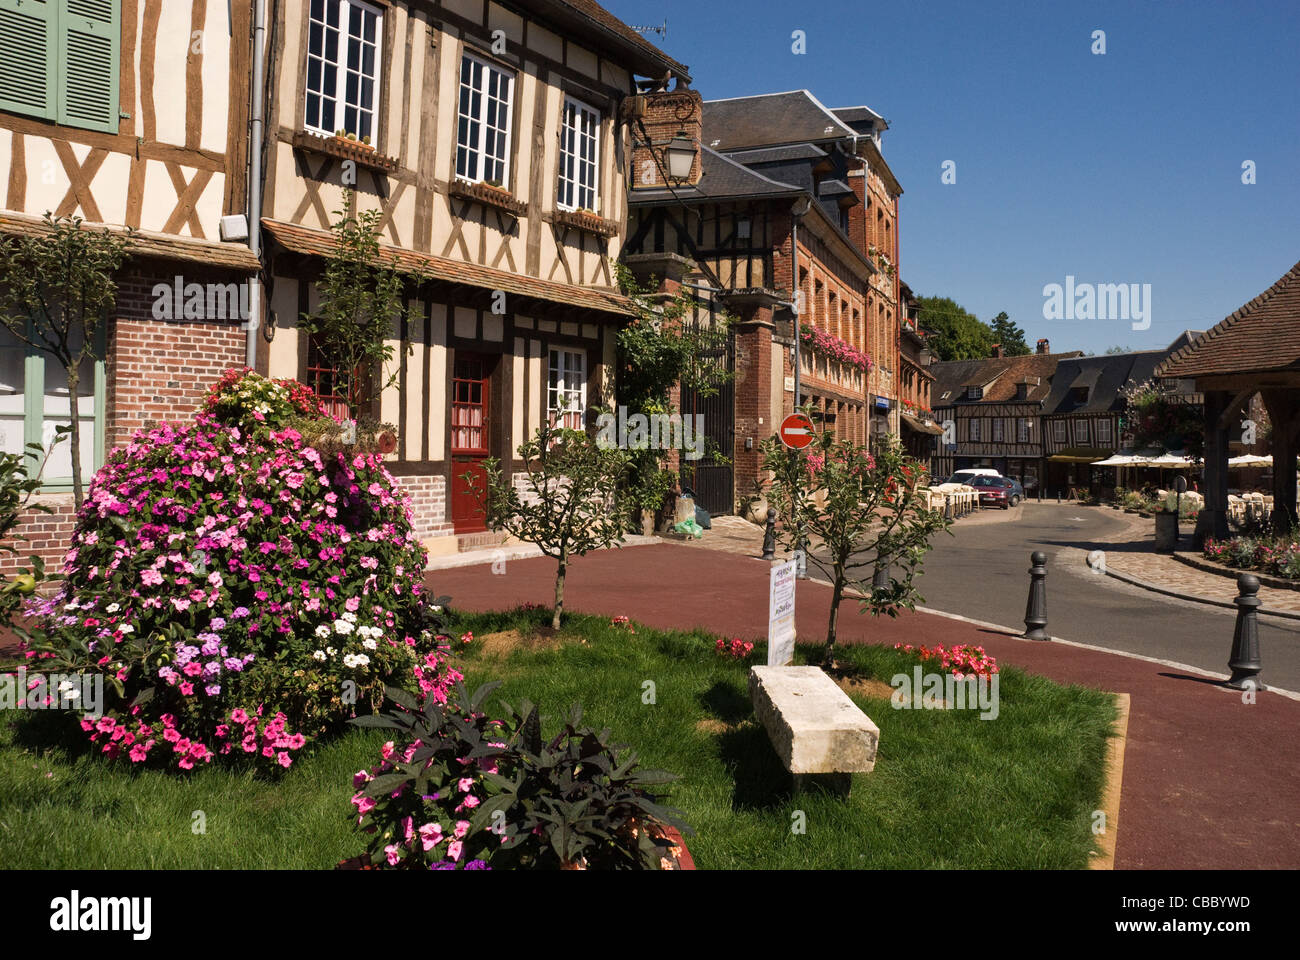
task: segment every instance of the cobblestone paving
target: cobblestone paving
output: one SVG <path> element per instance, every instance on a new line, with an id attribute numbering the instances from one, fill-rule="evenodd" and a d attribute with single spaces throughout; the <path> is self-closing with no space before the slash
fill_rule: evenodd
<path id="1" fill-rule="evenodd" d="M 1154 521 L 1150 518 L 1112 512 L 1112 516 L 1122 519 L 1128 524 L 1125 531 L 1111 538 L 1111 545 L 1103 548 L 1107 568 L 1160 588 L 1174 591 L 1182 595 L 1229 603 L 1238 595 L 1235 579 L 1192 568 L 1166 555 L 1154 552 Z M 1264 611 L 1272 610 L 1300 614 L 1300 591 L 1262 586 L 1258 594 Z M 1181 548 L 1190 550 L 1189 538 L 1184 536 Z"/>

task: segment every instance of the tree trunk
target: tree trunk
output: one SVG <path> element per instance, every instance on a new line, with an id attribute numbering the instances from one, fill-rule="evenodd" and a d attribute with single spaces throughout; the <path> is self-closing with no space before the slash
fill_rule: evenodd
<path id="1" fill-rule="evenodd" d="M 555 587 L 555 603 L 552 624 L 552 629 L 556 630 L 560 628 L 563 605 L 564 586 L 567 564 L 567 557 L 562 556 L 558 563 Z"/>
<path id="2" fill-rule="evenodd" d="M 829 614 L 827 638 L 824 653 L 824 663 L 827 668 L 834 667 L 834 649 L 837 633 L 838 612 L 843 593 L 844 580 L 842 572 L 837 568 Z"/>
<path id="3" fill-rule="evenodd" d="M 75 363 L 67 369 L 67 383 L 69 394 L 70 420 L 70 450 L 71 454 L 74 502 L 74 509 L 79 512 L 84 500 L 83 482 L 81 472 L 79 414 L 77 400 L 77 390 L 79 383 L 79 372 L 78 367 Z"/>

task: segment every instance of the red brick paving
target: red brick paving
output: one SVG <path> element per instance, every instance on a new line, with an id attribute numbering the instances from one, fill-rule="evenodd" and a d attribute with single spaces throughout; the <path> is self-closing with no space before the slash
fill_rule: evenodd
<path id="1" fill-rule="evenodd" d="M 1253 706 L 1209 680 L 1154 663 L 1056 643 L 1026 641 L 973 625 L 929 614 L 904 614 L 895 620 L 858 616 L 852 603 L 841 607 L 840 635 L 845 642 L 978 643 L 1003 662 L 1049 678 L 1132 695 L 1118 831 L 1116 867 L 1177 869 L 1300 868 L 1300 703 L 1264 692 Z M 625 616 L 659 628 L 702 627 L 716 633 L 753 639 L 766 636 L 768 564 L 751 558 L 670 544 L 594 554 L 573 562 L 566 584 L 566 608 L 587 613 Z M 504 575 L 492 575 L 487 565 L 432 572 L 428 580 L 437 594 L 451 594 L 453 607 L 471 610 L 503 609 L 527 601 L 552 605 L 554 561 L 539 558 L 507 562 Z M 799 584 L 797 624 L 801 640 L 823 638 L 831 591 L 818 583 Z M 1050 624 L 1053 633 L 1069 638 L 1069 624 Z M 1015 626 L 1022 611 L 1008 611 L 1004 623 Z"/>

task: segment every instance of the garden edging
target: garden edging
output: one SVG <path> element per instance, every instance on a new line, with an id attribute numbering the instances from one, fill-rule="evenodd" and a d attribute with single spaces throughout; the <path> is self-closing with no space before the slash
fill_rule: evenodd
<path id="1" fill-rule="evenodd" d="M 1262 585 L 1274 588 L 1300 591 L 1300 582 L 1279 578 L 1254 570 L 1233 568 L 1214 563 L 1199 557 L 1175 552 L 1172 557 L 1179 562 L 1200 570 L 1235 580 L 1243 573 L 1248 573 L 1256 577 Z"/>

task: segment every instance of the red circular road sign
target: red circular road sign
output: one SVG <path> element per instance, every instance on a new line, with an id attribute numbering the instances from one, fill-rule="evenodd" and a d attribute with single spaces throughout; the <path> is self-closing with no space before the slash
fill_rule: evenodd
<path id="1" fill-rule="evenodd" d="M 813 442 L 813 424 L 807 415 L 800 413 L 794 413 L 784 418 L 779 431 L 779 436 L 783 444 L 790 448 L 798 450 L 807 446 Z"/>

